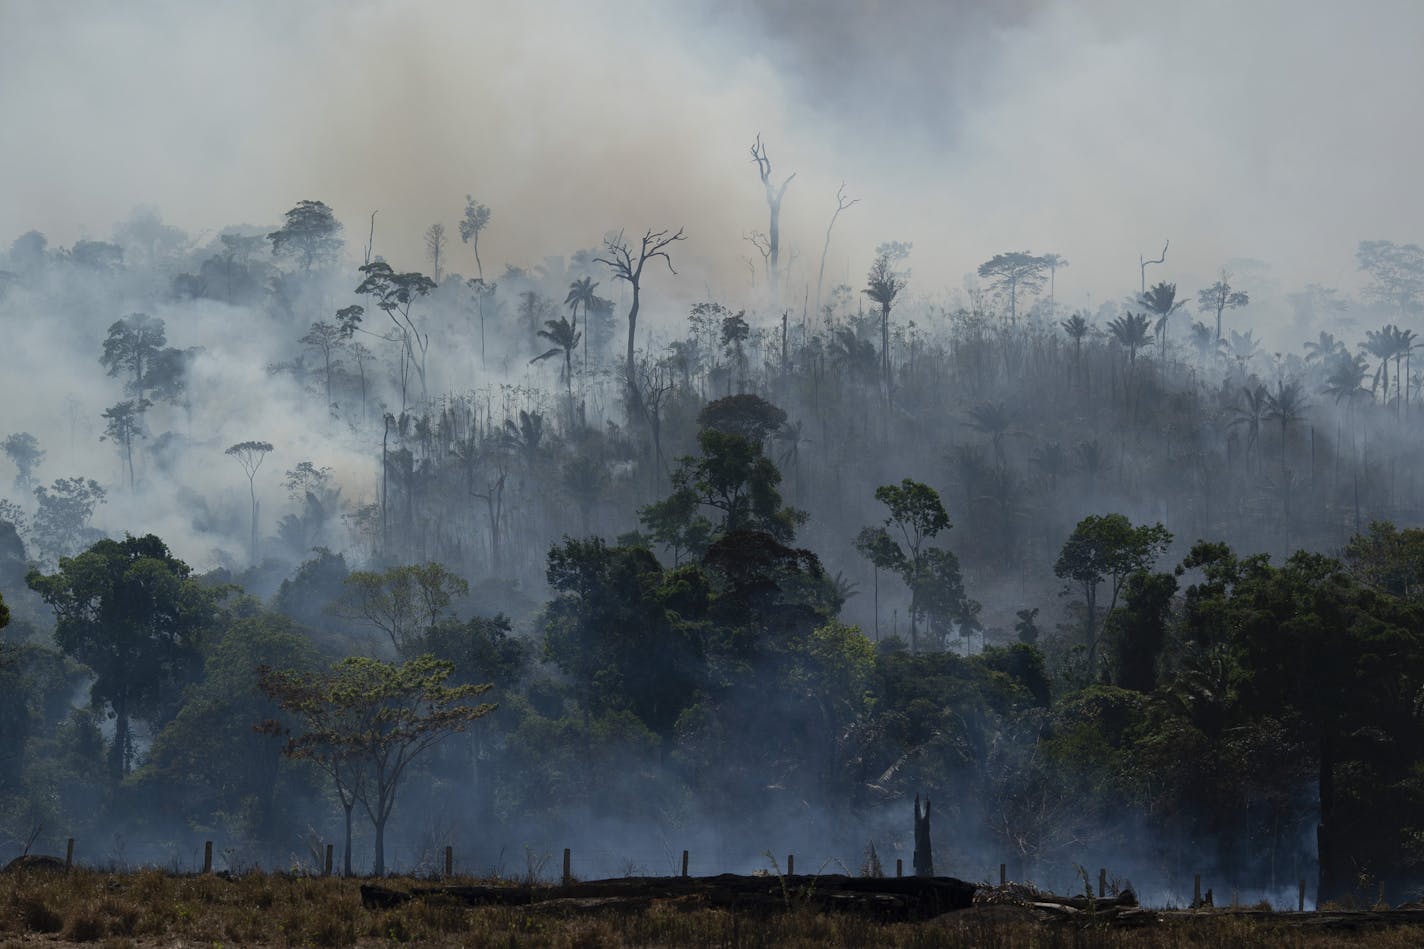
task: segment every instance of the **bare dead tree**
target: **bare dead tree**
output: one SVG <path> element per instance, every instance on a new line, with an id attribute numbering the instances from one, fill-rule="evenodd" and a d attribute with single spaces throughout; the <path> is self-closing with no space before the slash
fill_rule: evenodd
<path id="1" fill-rule="evenodd" d="M 819 316 L 821 309 L 821 299 L 825 265 L 831 240 L 832 230 L 840 213 L 848 209 L 858 202 L 858 198 L 847 200 L 845 193 L 845 181 L 840 184 L 836 196 L 837 206 L 828 224 L 818 273 L 817 294 L 817 304 L 815 311 Z"/>
<path id="2" fill-rule="evenodd" d="M 661 429 L 662 407 L 668 396 L 675 388 L 673 373 L 665 364 L 653 362 L 649 357 L 644 357 L 639 364 L 639 379 L 640 397 L 644 406 L 652 435 L 655 463 L 652 470 L 652 481 L 654 489 L 660 488 L 660 478 L 666 469 L 661 444 Z"/>
<path id="3" fill-rule="evenodd" d="M 795 172 L 788 176 L 779 186 L 774 183 L 772 165 L 766 146 L 762 141 L 758 132 L 751 150 L 752 161 L 758 165 L 759 175 L 764 187 L 770 216 L 768 237 L 769 253 L 770 290 L 773 300 L 778 296 L 780 277 L 779 270 L 780 234 L 779 215 L 783 198 L 788 186 L 795 176 Z"/>
<path id="4" fill-rule="evenodd" d="M 771 284 L 770 243 L 767 235 L 762 232 L 754 230 L 743 235 L 743 239 L 754 246 L 763 261 L 763 269 L 768 286 Z"/>
<path id="5" fill-rule="evenodd" d="M 684 230 L 680 228 L 672 234 L 666 229 L 655 231 L 648 229 L 640 240 L 636 253 L 622 230 L 604 238 L 604 256 L 596 257 L 596 261 L 609 267 L 615 278 L 630 283 L 632 297 L 628 313 L 628 331 L 625 368 L 625 377 L 630 403 L 630 418 L 646 416 L 639 385 L 635 357 L 635 335 L 640 306 L 641 281 L 645 265 L 651 260 L 662 258 L 672 274 L 677 273 L 671 262 L 668 248 L 677 241 L 685 240 Z"/>
<path id="6" fill-rule="evenodd" d="M 1167 251 L 1170 241 L 1169 240 L 1164 243 L 1164 247 L 1159 258 L 1154 260 L 1148 260 L 1143 258 L 1140 253 L 1139 257 L 1141 284 L 1140 291 L 1145 294 L 1146 290 L 1145 285 L 1145 270 L 1148 265 L 1160 264 L 1164 262 Z"/>

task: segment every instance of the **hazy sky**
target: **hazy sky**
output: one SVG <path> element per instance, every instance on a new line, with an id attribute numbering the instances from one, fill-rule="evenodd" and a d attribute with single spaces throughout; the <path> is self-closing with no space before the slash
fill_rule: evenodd
<path id="1" fill-rule="evenodd" d="M 401 266 L 420 267 L 418 235 L 433 220 L 452 230 L 469 191 L 495 211 L 482 253 L 487 263 L 529 263 L 591 245 L 610 227 L 687 226 L 683 280 L 745 283 L 746 230 L 765 227 L 764 203 L 746 148 L 759 130 L 770 143 L 778 174 L 797 172 L 783 208 L 787 245 L 811 279 L 839 180 L 863 202 L 842 218 L 828 270 L 859 283 L 877 241 L 913 240 L 916 288 L 958 287 L 979 262 L 1000 249 L 1056 250 L 1073 262 L 1058 283 L 1066 303 L 1133 290 L 1139 251 L 1153 256 L 1170 236 L 1169 276 L 1192 289 L 1231 257 L 1263 258 L 1286 288 L 1309 281 L 1354 287 L 1353 249 L 1360 238 L 1419 240 L 1424 202 L 1417 180 L 1424 80 L 1424 5 L 1417 2 L 1009 2 L 732 3 L 252 2 L 51 3 L 4 0 L 0 4 L 0 110 L 6 125 L 0 243 L 35 226 L 59 243 L 107 235 L 136 204 L 151 204 L 195 235 L 233 223 L 272 223 L 299 198 L 322 198 L 357 232 L 370 209 L 381 209 L 376 248 Z M 455 266 L 473 270 L 456 242 Z"/>

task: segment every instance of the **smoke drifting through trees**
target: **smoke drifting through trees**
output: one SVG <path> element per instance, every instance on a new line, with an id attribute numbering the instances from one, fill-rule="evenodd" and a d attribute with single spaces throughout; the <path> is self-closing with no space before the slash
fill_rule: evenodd
<path id="1" fill-rule="evenodd" d="M 1372 183 L 1321 197 L 1329 234 L 1249 213 L 1203 222 L 1180 202 L 1200 184 L 1168 153 L 1152 164 L 1153 184 L 1100 156 L 1060 150 L 1061 165 L 1017 186 L 1014 163 L 987 168 L 1009 150 L 1043 154 L 1063 114 L 1118 119 L 1122 101 L 1045 111 L 1008 138 L 995 110 L 1041 105 L 1043 92 L 1013 93 L 996 85 L 1060 32 L 1072 49 L 1057 65 L 1091 92 L 1082 62 L 1112 47 L 1115 75 L 1164 27 L 1126 12 L 1121 24 L 1067 24 L 1058 5 L 1033 6 L 988 72 L 983 102 L 958 102 L 952 144 L 925 127 L 914 98 L 895 106 L 911 118 L 894 175 L 884 154 L 822 148 L 844 122 L 748 102 L 800 102 L 763 62 L 748 80 L 706 69 L 726 30 L 687 43 L 696 55 L 668 81 L 708 107 L 650 142 L 665 90 L 647 87 L 637 110 L 602 112 L 567 132 L 531 124 L 545 90 L 535 83 L 525 113 L 490 111 L 478 146 L 440 123 L 418 130 L 450 145 L 409 157 L 395 183 L 384 156 L 414 119 L 393 113 L 393 128 L 330 157 L 352 112 L 340 96 L 320 115 L 327 136 L 280 136 L 282 108 L 260 127 L 292 147 L 281 167 L 236 176 L 250 202 L 165 189 L 115 188 L 129 201 L 160 199 L 191 234 L 149 208 L 114 225 L 111 242 L 78 229 L 105 228 L 102 202 L 77 212 L 0 193 L 0 208 L 23 209 L 1 262 L 0 309 L 13 357 L 0 432 L 15 486 L 0 509 L 0 588 L 34 728 L 6 733 L 13 820 L 53 823 L 41 805 L 63 780 L 37 765 L 55 749 L 109 768 L 76 781 L 64 815 L 99 814 L 154 827 L 142 791 L 270 859 L 308 819 L 330 833 L 333 804 L 322 781 L 278 758 L 279 745 L 250 726 L 278 714 L 256 681 L 259 664 L 315 673 L 350 653 L 448 662 L 462 685 L 492 684 L 500 707 L 420 764 L 416 798 L 382 832 L 415 851 L 423 833 L 506 842 L 590 833 L 645 840 L 690 836 L 729 868 L 745 869 L 776 833 L 857 855 L 870 837 L 901 843 L 905 800 L 928 791 L 954 843 L 940 843 L 937 870 L 974 875 L 1010 855 L 1027 873 L 1055 874 L 1108 851 L 1157 887 L 1194 862 L 1237 868 L 1245 888 L 1316 857 L 1313 826 L 1323 814 L 1321 886 L 1341 889 L 1353 839 L 1376 868 L 1406 882 L 1417 871 L 1393 840 L 1362 836 L 1362 814 L 1411 814 L 1413 794 L 1393 763 L 1413 761 L 1418 736 L 1404 727 L 1366 750 L 1349 742 L 1400 712 L 1384 698 L 1330 722 L 1320 702 L 1291 689 L 1293 675 L 1353 698 L 1382 655 L 1410 695 L 1414 538 L 1369 522 L 1418 523 L 1420 382 L 1411 368 L 1424 268 L 1415 244 L 1359 239 L 1392 233 L 1411 198 L 1378 201 Z M 110 689 L 101 662 L 39 602 L 59 603 L 63 561 L 105 535 L 167 545 L 200 573 L 204 591 L 231 581 L 257 599 L 228 601 L 140 699 Z M 1274 628 L 1217 623 L 1323 588 L 1309 615 L 1332 649 L 1347 641 L 1360 662 L 1274 666 Z M 423 19 L 395 25 L 375 7 L 351 15 L 353 51 L 377 36 L 402 52 L 445 49 Z M 747 287 L 738 236 L 771 215 L 765 265 L 780 285 Z M 745 171 L 747 129 L 767 129 L 779 168 L 761 190 Z M 452 784 L 467 790 L 457 829 L 401 816 L 448 812 Z M 530 55 L 491 43 L 490 66 L 525 76 Z M 1400 634 L 1381 645 L 1367 629 L 1335 624 L 1339 606 Z M 645 33 L 678 35 L 679 14 L 647 12 Z M 138 558 L 190 583 L 164 546 Z M 1172 233 L 1171 254 L 1151 263 L 1136 248 Z M 56 27 L 40 13 L 7 13 L 39 36 Z M 1181 92 L 1172 102 L 1191 127 L 1203 102 Z M 1317 37 L 1319 17 L 1289 21 L 1285 36 Z M 1171 317 L 1194 299 L 1215 327 Z M 203 777 L 240 761 L 244 772 L 219 788 Z M 138 645 L 178 636 L 136 621 Z M 94 707 L 70 708 L 75 688 L 90 686 Z M 1314 558 L 1353 545 L 1344 568 Z M 1260 788 L 1242 814 L 1230 789 Z M 624 42 L 610 38 L 598 61 L 614 61 Z"/>

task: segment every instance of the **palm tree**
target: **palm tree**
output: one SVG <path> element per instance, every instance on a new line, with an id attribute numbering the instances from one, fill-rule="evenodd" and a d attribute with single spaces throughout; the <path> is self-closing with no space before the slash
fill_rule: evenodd
<path id="1" fill-rule="evenodd" d="M 576 350 L 583 333 L 577 330 L 575 322 L 561 316 L 558 320 L 545 320 L 545 328 L 538 331 L 537 336 L 554 344 L 551 348 L 530 360 L 531 364 L 562 354 L 564 364 L 560 374 L 566 385 L 570 426 L 574 426 L 574 402 L 572 392 L 572 352 Z"/>
<path id="2" fill-rule="evenodd" d="M 1321 330 L 1316 340 L 1308 341 L 1304 344 L 1307 363 L 1319 363 L 1323 365 L 1332 359 L 1338 354 L 1343 354 L 1346 349 L 1345 345 L 1332 334 Z"/>
<path id="3" fill-rule="evenodd" d="M 1391 323 L 1377 331 L 1367 331 L 1365 343 L 1361 344 L 1362 350 L 1380 361 L 1374 376 L 1374 389 L 1383 388 L 1381 399 L 1387 406 L 1389 390 L 1389 360 L 1393 357 L 1397 343 L 1395 336 L 1395 328 Z"/>
<path id="4" fill-rule="evenodd" d="M 1397 399 L 1397 405 L 1396 410 L 1398 415 L 1402 408 L 1407 412 L 1408 392 L 1408 379 L 1407 370 L 1401 371 L 1401 361 L 1410 357 L 1416 345 L 1417 336 L 1415 331 L 1394 327 L 1391 335 L 1395 365 L 1395 372 Z"/>
<path id="5" fill-rule="evenodd" d="M 1081 370 L 1081 347 L 1083 339 L 1092 331 L 1090 325 L 1081 313 L 1076 313 L 1066 320 L 1062 321 L 1060 325 L 1066 334 L 1073 340 L 1075 349 L 1075 369 Z"/>
<path id="6" fill-rule="evenodd" d="M 1114 341 L 1128 350 L 1130 370 L 1135 369 L 1135 358 L 1137 351 L 1146 345 L 1148 339 L 1149 321 L 1145 314 L 1128 313 L 1109 322 L 1108 330 Z"/>
<path id="7" fill-rule="evenodd" d="M 1032 460 L 1034 464 L 1048 479 L 1050 490 L 1056 490 L 1059 477 L 1067 471 L 1068 465 L 1068 457 L 1059 441 L 1050 441 L 1041 445 L 1035 450 Z"/>
<path id="8" fill-rule="evenodd" d="M 1259 350 L 1259 341 L 1255 339 L 1253 331 L 1248 330 L 1243 333 L 1229 330 L 1229 339 L 1228 350 L 1237 363 L 1240 370 L 1244 373 L 1246 365 L 1256 356 Z"/>
<path id="9" fill-rule="evenodd" d="M 978 404 L 969 410 L 970 418 L 965 424 L 976 431 L 989 437 L 997 461 L 1000 467 L 1004 467 L 1007 461 L 1002 443 L 1006 436 L 1019 433 L 1012 431 L 1013 413 L 1001 402 L 986 402 Z"/>
<path id="10" fill-rule="evenodd" d="M 798 498 L 801 492 L 800 483 L 799 450 L 801 445 L 811 443 L 810 439 L 806 437 L 802 420 L 786 422 L 773 436 L 781 447 L 779 462 L 783 469 L 789 465 L 793 473 L 793 486 Z"/>
<path id="11" fill-rule="evenodd" d="M 1286 452 L 1288 429 L 1289 425 L 1304 418 L 1304 412 L 1309 403 L 1297 382 L 1278 381 L 1276 393 L 1266 395 L 1266 407 L 1265 418 L 1279 422 L 1281 430 L 1281 461 L 1283 484 L 1286 473 Z"/>
<path id="12" fill-rule="evenodd" d="M 896 297 L 905 287 L 907 282 L 904 276 L 893 271 L 889 254 L 883 253 L 877 257 L 868 274 L 867 285 L 862 292 L 881 308 L 881 333 L 882 339 L 881 368 L 887 404 L 890 396 L 891 380 L 888 321 L 890 310 Z"/>
<path id="13" fill-rule="evenodd" d="M 1170 316 L 1176 311 L 1186 305 L 1186 301 L 1176 299 L 1176 284 L 1163 281 L 1155 285 L 1139 296 L 1139 303 L 1158 317 L 1154 330 L 1161 340 L 1163 365 L 1165 365 L 1165 348 L 1167 324 Z"/>
<path id="14" fill-rule="evenodd" d="M 1224 345 L 1213 333 L 1212 328 L 1197 320 L 1191 325 L 1190 338 L 1193 347 L 1197 352 L 1200 360 L 1204 365 L 1212 355 L 1219 355 Z"/>
<path id="15" fill-rule="evenodd" d="M 1352 356 L 1341 346 L 1333 360 L 1330 372 L 1321 391 L 1332 398 L 1336 405 L 1345 400 L 1352 400 L 1366 393 L 1362 383 L 1369 372 L 1366 359 L 1363 353 Z"/>
<path id="16" fill-rule="evenodd" d="M 1252 452 L 1259 440 L 1262 421 L 1267 415 L 1269 395 L 1264 385 L 1258 385 L 1254 388 L 1243 386 L 1240 401 L 1231 408 L 1232 418 L 1227 428 L 1245 427 L 1247 434 L 1246 450 L 1248 466 Z"/>
<path id="17" fill-rule="evenodd" d="M 576 326 L 578 308 L 583 305 L 586 325 L 589 318 L 589 308 L 597 299 L 595 291 L 599 284 L 593 281 L 591 276 L 586 276 L 571 283 L 565 299 L 564 304 L 570 307 L 573 320 Z M 588 356 L 587 351 L 587 341 L 585 337 L 584 356 L 584 368 L 587 369 Z"/>

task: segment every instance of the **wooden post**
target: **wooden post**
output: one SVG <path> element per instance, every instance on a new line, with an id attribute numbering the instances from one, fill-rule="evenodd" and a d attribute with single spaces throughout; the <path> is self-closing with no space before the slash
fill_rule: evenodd
<path id="1" fill-rule="evenodd" d="M 1300 912 L 1305 912 L 1306 880 L 1303 878 L 1299 880 L 1298 897 L 1298 908 Z"/>
<path id="2" fill-rule="evenodd" d="M 1006 870 L 1006 863 L 1001 863 L 999 867 L 1000 885 L 1001 887 L 1006 885 L 1007 881 Z"/>
<path id="3" fill-rule="evenodd" d="M 1098 894 L 1099 898 L 1104 898 L 1106 895 L 1106 869 L 1100 867 L 1098 881 Z"/>
<path id="4" fill-rule="evenodd" d="M 570 848 L 565 848 L 563 855 L 563 867 L 562 882 L 564 886 L 569 886 L 571 882 L 571 852 Z"/>
<path id="5" fill-rule="evenodd" d="M 444 855 L 444 877 L 450 877 L 453 875 L 453 849 L 451 845 L 446 845 Z"/>
<path id="6" fill-rule="evenodd" d="M 790 876 L 794 875 L 794 854 L 788 854 L 787 859 L 787 864 L 786 875 Z"/>
<path id="7" fill-rule="evenodd" d="M 333 859 L 333 844 L 328 843 L 325 848 L 325 855 L 323 873 L 324 878 L 332 876 Z"/>
<path id="8" fill-rule="evenodd" d="M 1201 874 L 1194 874 L 1194 892 L 1192 908 L 1194 909 L 1199 907 L 1201 900 Z"/>
<path id="9" fill-rule="evenodd" d="M 71 837 L 67 839 L 65 866 L 67 870 L 71 868 L 73 864 L 74 842 L 74 838 Z"/>
<path id="10" fill-rule="evenodd" d="M 681 875 L 684 879 L 688 877 L 689 859 L 689 852 L 685 848 L 682 852 L 681 869 Z"/>
<path id="11" fill-rule="evenodd" d="M 212 841 L 205 841 L 204 852 L 203 874 L 207 874 L 212 872 Z"/>
<path id="12" fill-rule="evenodd" d="M 896 863 L 896 877 L 900 879 L 903 875 L 903 858 L 897 858 Z"/>

